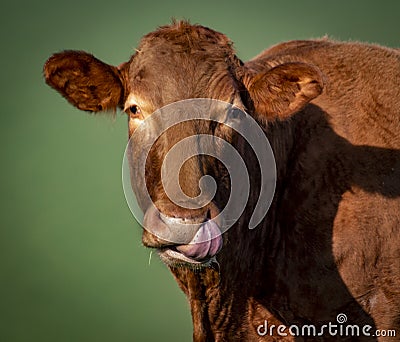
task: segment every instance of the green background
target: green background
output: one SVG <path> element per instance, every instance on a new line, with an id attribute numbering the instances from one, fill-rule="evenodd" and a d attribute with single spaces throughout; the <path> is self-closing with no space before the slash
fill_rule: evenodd
<path id="1" fill-rule="evenodd" d="M 141 233 L 125 203 L 121 182 L 121 164 L 127 136 L 126 117 L 120 113 L 115 117 L 87 115 L 75 109 L 42 81 L 42 65 L 52 53 L 65 49 L 85 49 L 108 63 L 118 64 L 128 59 L 141 36 L 170 21 L 171 17 L 186 18 L 225 33 L 234 41 L 239 56 L 246 60 L 272 44 L 291 39 L 320 37 L 327 34 L 334 38 L 368 41 L 400 47 L 400 1 L 200 1 L 99 1 L 7 1 L 2 2 L 0 18 L 1 58 L 0 146 L 1 150 L 0 313 L 0 341 L 54 342 L 75 341 L 191 341 L 191 318 L 186 300 L 167 270 L 154 255 L 149 265 L 149 251 L 142 247 L 140 241 Z"/>

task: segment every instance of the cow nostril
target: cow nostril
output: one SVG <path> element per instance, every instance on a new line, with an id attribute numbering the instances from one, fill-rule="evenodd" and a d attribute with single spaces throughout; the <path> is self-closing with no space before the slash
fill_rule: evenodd
<path id="1" fill-rule="evenodd" d="M 217 211 L 213 207 L 205 208 L 201 213 L 192 211 L 182 212 L 180 217 L 173 216 L 178 212 L 170 210 L 169 215 L 156 209 L 154 205 L 147 210 L 143 221 L 145 230 L 143 233 L 142 240 L 145 246 L 158 249 L 159 254 L 166 263 L 174 261 L 189 263 L 206 263 L 218 253 L 222 247 L 223 241 L 219 223 L 215 220 Z M 188 217 L 182 214 L 192 214 Z"/>
<path id="2" fill-rule="evenodd" d="M 161 212 L 160 213 L 160 219 L 165 223 L 169 225 L 179 225 L 179 224 L 183 225 L 196 224 L 200 224 L 204 223 L 207 219 L 209 219 L 208 213 L 207 211 L 207 216 L 191 217 L 190 218 L 186 217 L 177 217 L 166 215 Z"/>

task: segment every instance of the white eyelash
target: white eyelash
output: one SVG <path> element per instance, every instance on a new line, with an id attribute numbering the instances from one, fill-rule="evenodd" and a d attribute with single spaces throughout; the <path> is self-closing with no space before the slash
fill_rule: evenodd
<path id="1" fill-rule="evenodd" d="M 127 111 L 130 107 L 135 105 L 139 107 L 140 108 L 142 108 L 139 98 L 138 100 L 135 95 L 131 94 L 129 94 L 124 106 L 124 111 Z"/>

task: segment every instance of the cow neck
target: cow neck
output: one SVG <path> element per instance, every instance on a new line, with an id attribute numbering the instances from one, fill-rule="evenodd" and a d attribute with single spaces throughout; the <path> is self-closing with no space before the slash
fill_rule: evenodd
<path id="1" fill-rule="evenodd" d="M 255 204 L 258 198 L 259 174 L 250 172 L 250 180 L 253 186 L 250 196 L 250 202 L 241 218 L 224 236 L 224 247 L 217 257 L 218 264 L 212 264 L 209 268 L 193 269 L 186 267 L 170 268 L 180 287 L 186 295 L 190 304 L 193 322 L 194 341 L 207 341 L 215 339 L 218 333 L 231 329 L 239 334 L 242 329 L 244 334 L 247 328 L 243 326 L 232 326 L 233 322 L 243 322 L 243 318 L 238 313 L 247 311 L 249 304 L 254 298 L 273 290 L 273 288 L 268 288 L 270 282 L 268 269 L 270 269 L 279 248 L 280 232 L 275 229 L 277 207 L 280 201 L 279 194 L 283 185 L 281 179 L 285 178 L 285 162 L 289 157 L 293 143 L 292 126 L 282 122 L 270 123 L 265 131 L 269 131 L 267 135 L 277 160 L 277 185 L 275 197 L 266 217 L 258 227 L 252 230 L 248 229 L 248 222 Z M 247 155 L 246 147 L 241 146 L 243 155 Z M 249 282 L 253 282 L 253 286 L 243 286 Z"/>

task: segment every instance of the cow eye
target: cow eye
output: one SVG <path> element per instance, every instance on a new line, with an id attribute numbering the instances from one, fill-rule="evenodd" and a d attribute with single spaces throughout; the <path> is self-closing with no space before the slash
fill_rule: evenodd
<path id="1" fill-rule="evenodd" d="M 139 115 L 141 112 L 139 106 L 135 105 L 131 105 L 128 109 L 128 114 L 133 115 Z"/>

